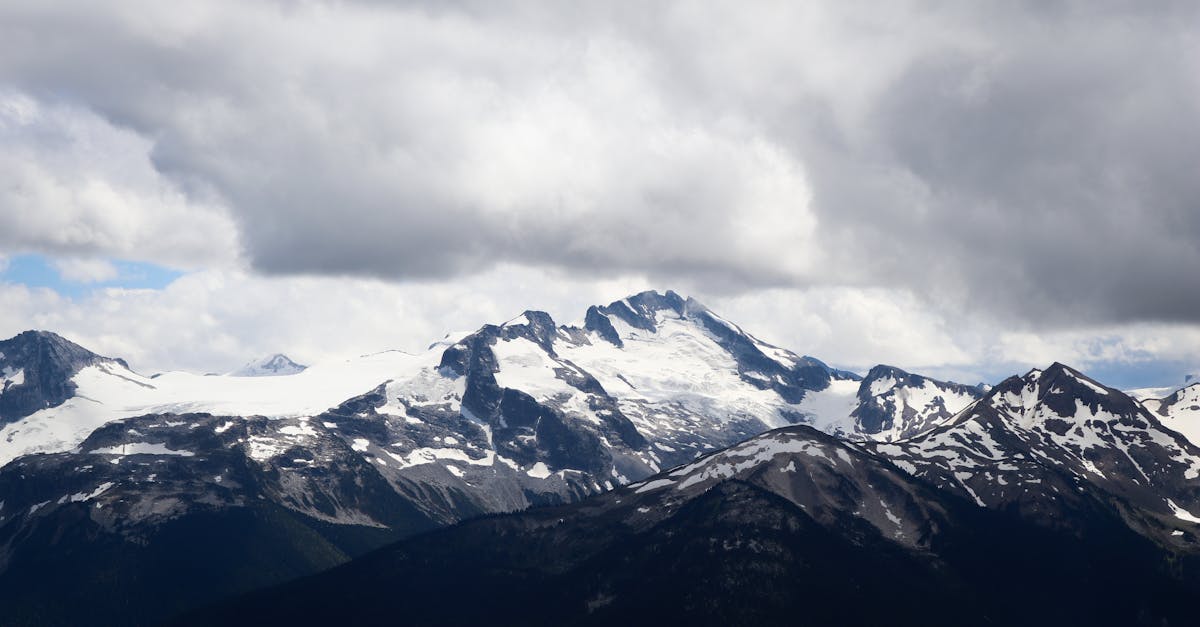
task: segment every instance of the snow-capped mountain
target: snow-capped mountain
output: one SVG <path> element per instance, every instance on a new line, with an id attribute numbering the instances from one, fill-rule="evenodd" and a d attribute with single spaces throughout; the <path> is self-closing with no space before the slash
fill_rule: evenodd
<path id="1" fill-rule="evenodd" d="M 895 437 L 896 420 L 909 432 L 941 420 L 965 400 L 961 387 L 902 374 L 886 386 L 871 378 L 864 389 L 857 376 L 761 342 L 692 300 L 649 291 L 587 312 L 584 327 L 557 326 L 544 312 L 529 312 L 503 325 L 489 325 L 457 341 L 436 344 L 422 356 L 391 351 L 309 368 L 295 375 L 274 377 L 200 376 L 175 371 L 148 378 L 128 369 L 122 361 L 100 358 L 62 339 L 56 340 L 81 356 L 56 379 L 65 390 L 49 407 L 41 407 L 0 430 L 0 464 L 27 453 L 68 451 L 80 444 L 91 431 L 112 420 L 148 414 L 201 412 L 228 416 L 311 417 L 387 383 L 379 420 L 411 432 L 433 431 L 449 454 L 474 458 L 498 451 L 492 441 L 486 450 L 445 443 L 444 437 L 468 443 L 480 427 L 492 430 L 522 470 L 540 474 L 571 468 L 604 472 L 594 489 L 609 481 L 635 478 L 774 427 L 803 421 L 851 437 Z M 613 459 L 612 468 L 596 466 L 595 459 L 573 466 L 546 447 L 569 431 L 578 446 L 604 448 Z M 529 427 L 516 426 L 539 408 L 552 412 L 566 427 L 558 436 L 548 424 L 542 428 L 543 455 L 531 455 Z M 882 396 L 878 406 L 896 412 L 895 419 L 864 419 L 851 414 L 876 415 L 879 410 L 857 409 L 874 391 Z M 391 441 L 371 455 L 389 464 L 418 465 L 394 460 L 383 450 L 409 458 L 416 449 L 397 449 Z M 446 417 L 464 420 L 465 427 L 429 427 Z M 419 455 L 411 461 L 442 464 L 447 457 Z M 12 366 L 9 386 L 21 374 Z"/>
<path id="2" fill-rule="evenodd" d="M 173 440 L 196 455 L 175 464 L 199 463 L 208 447 L 242 446 L 250 463 L 298 474 L 300 461 L 320 468 L 331 460 L 321 447 L 335 439 L 431 519 L 445 524 L 476 513 L 518 509 L 539 503 L 574 499 L 634 480 L 775 427 L 804 422 L 846 437 L 891 439 L 937 425 L 971 399 L 972 388 L 939 382 L 888 367 L 874 368 L 866 379 L 762 342 L 692 300 L 648 291 L 586 312 L 584 327 L 558 326 L 546 313 L 530 311 L 502 325 L 489 325 L 457 341 L 436 344 L 422 356 L 390 351 L 305 369 L 295 375 L 274 377 L 201 376 L 175 372 L 146 377 L 50 334 L 55 350 L 70 358 L 60 372 L 58 404 L 31 413 L 0 429 L 0 463 L 32 453 L 88 452 L 82 445 L 101 428 L 124 418 L 125 429 L 107 430 L 111 448 L 163 455 L 162 425 L 195 423 L 196 444 Z M 318 515 L 297 496 L 279 500 L 283 507 L 348 525 L 373 519 L 369 512 L 345 509 Z M 235 426 L 246 437 L 206 437 Z M 45 494 L 27 504 L 56 501 L 62 495 Z M 172 418 L 171 414 L 207 414 L 215 418 Z M 113 476 L 94 478 L 89 494 Z"/>
<path id="3" fill-rule="evenodd" d="M 313 367 L 291 377 L 265 377 L 205 376 L 181 372 L 170 372 L 148 377 L 130 370 L 123 361 L 99 357 L 55 335 L 54 345 L 76 357 L 71 368 L 56 368 L 54 376 L 41 387 L 59 392 L 52 403 L 45 399 L 0 427 L 0 465 L 26 454 L 70 451 L 84 441 L 91 432 L 111 421 L 148 414 L 205 412 L 217 415 L 284 417 L 313 416 L 369 391 L 396 374 L 414 366 L 417 356 L 391 351 Z M 0 398 L 2 404 L 21 388 L 10 387 Z"/>
<path id="4" fill-rule="evenodd" d="M 761 342 L 697 303 L 670 293 L 646 293 L 587 311 L 585 327 L 558 326 L 543 312 L 528 312 L 502 325 L 489 325 L 455 342 L 439 343 L 423 355 L 388 352 L 313 367 L 292 376 L 261 378 L 166 373 L 149 379 L 109 360 L 80 368 L 69 380 L 78 393 L 57 406 L 36 412 L 0 430 L 0 462 L 31 453 L 86 452 L 84 441 L 114 420 L 125 419 L 123 428 L 107 429 L 110 455 L 120 450 L 165 455 L 162 425 L 194 423 L 195 444 L 176 434 L 172 443 L 195 454 L 172 460 L 177 465 L 198 464 L 212 446 L 242 446 L 249 462 L 285 473 L 299 473 L 297 458 L 319 468 L 329 463 L 322 443 L 336 439 L 429 518 L 444 524 L 478 513 L 517 509 L 540 503 L 575 499 L 639 478 L 774 427 L 805 420 L 858 434 L 850 415 L 859 397 L 843 398 L 830 410 L 829 396 L 861 388 L 854 375 Z M 280 505 L 347 525 L 374 519 L 369 512 L 346 509 L 318 515 L 297 497 L 280 499 Z M 55 504 L 62 495 L 29 495 L 29 508 L 46 499 Z M 93 478 L 89 494 L 114 477 L 107 473 Z M 209 438 L 218 428 L 250 436 Z M 213 415 L 211 419 L 170 417 L 184 413 Z"/>
<path id="5" fill-rule="evenodd" d="M 1200 451 L 1181 435 L 1163 426 L 1162 422 L 1138 402 L 1118 390 L 1103 385 L 1068 367 L 1057 363 L 1048 368 L 1005 380 L 949 423 L 905 441 L 893 443 L 867 443 L 866 448 L 886 456 L 912 474 L 988 508 L 1015 508 L 1024 514 L 1055 525 L 1072 525 L 1072 518 L 1061 514 L 1063 507 L 1078 505 L 1080 499 L 1097 497 L 1118 507 L 1132 528 L 1159 541 L 1176 544 L 1197 542 L 1194 524 L 1200 521 Z"/>
<path id="6" fill-rule="evenodd" d="M 601 494 L 566 512 L 594 512 L 617 532 L 589 523 L 563 530 L 563 542 L 587 544 L 575 535 L 590 530 L 611 548 L 619 539 L 677 525 L 712 525 L 698 511 L 738 519 L 736 503 L 763 508 L 763 515 L 853 546 L 937 554 L 940 530 L 999 525 L 989 512 L 1004 511 L 1051 528 L 1117 516 L 1120 533 L 1135 531 L 1164 551 L 1192 551 L 1200 507 L 1200 452 L 1166 425 L 1183 429 L 1196 402 L 1187 390 L 1145 406 L 1062 365 L 1012 378 L 991 389 L 938 381 L 881 365 L 861 377 L 763 342 L 698 303 L 672 293 L 647 292 L 587 310 L 581 325 L 560 325 L 543 312 L 528 311 L 514 319 L 435 343 L 421 355 L 390 351 L 309 367 L 288 376 L 204 376 L 175 372 L 147 377 L 50 334 L 24 334 L 2 344 L 0 403 L 16 392 L 0 434 L 0 543 L 0 604 L 44 618 L 44 607 L 84 607 L 60 602 L 37 578 L 68 577 L 101 596 L 85 605 L 92 611 L 125 612 L 112 599 L 150 597 L 136 622 L 152 621 L 210 600 L 332 566 L 392 540 L 480 515 L 570 503 Z M 169 556 L 182 552 L 198 570 L 186 592 L 154 583 L 171 580 Z M 200 573 L 239 558 L 246 568 L 235 577 L 207 578 Z M 130 570 L 153 575 L 135 580 L 104 575 L 118 555 Z M 733 543 L 761 541 L 721 526 Z M 745 514 L 760 532 L 774 528 L 756 513 Z M 872 563 L 862 553 L 840 563 Z M 796 559 L 816 559 L 808 546 Z"/>
<path id="7" fill-rule="evenodd" d="M 391 351 L 312 366 L 289 376 L 203 376 L 171 371 L 149 378 L 54 336 L 55 353 L 69 356 L 57 370 L 60 394 L 13 417 L 0 433 L 0 519 L 0 569 L 34 568 L 43 545 L 35 539 L 77 530 L 91 538 L 61 569 L 88 577 L 115 547 L 135 543 L 140 558 L 152 563 L 180 530 L 210 519 L 218 530 L 239 516 L 265 516 L 293 530 L 262 546 L 287 554 L 303 543 L 324 549 L 287 573 L 300 574 L 330 565 L 384 541 L 477 515 L 580 500 L 779 426 L 806 422 L 853 438 L 894 437 L 898 427 L 919 430 L 922 419 L 937 425 L 962 398 L 958 388 L 891 369 L 887 386 L 763 342 L 691 299 L 648 291 L 586 312 L 582 326 L 558 325 L 546 313 L 530 311 L 510 321 L 438 343 L 420 355 Z M 9 395 L 34 371 L 25 358 L 4 371 Z M 871 422 L 853 413 L 868 400 L 896 418 Z M 246 588 L 275 581 L 282 571 L 263 570 L 241 584 Z M 166 594 L 163 603 L 184 601 Z"/>
<path id="8" fill-rule="evenodd" d="M 500 326 L 487 326 L 444 351 L 439 370 L 442 376 L 463 377 L 462 413 L 488 425 L 495 443 L 513 458 L 532 459 L 530 446 L 543 438 L 532 426 L 546 417 L 570 427 L 572 444 L 549 444 L 561 451 L 557 456 L 537 455 L 553 471 L 569 467 L 567 447 L 598 450 L 611 457 L 610 478 L 621 480 L 643 476 L 768 429 L 804 420 L 800 403 L 806 394 L 829 387 L 830 381 L 852 377 L 811 358 L 799 356 L 758 341 L 694 302 L 667 291 L 666 295 L 649 292 L 588 311 L 584 327 L 558 326 L 546 313 L 530 311 Z"/>
<path id="9" fill-rule="evenodd" d="M 203 414 L 145 415 L 109 423 L 96 430 L 74 451 L 23 456 L 0 469 L 0 604 L 6 608 L 4 624 L 157 624 L 167 616 L 224 596 L 330 568 L 390 540 L 441 526 L 418 510 L 340 437 L 314 433 L 304 419 L 224 418 Z M 302 446 L 276 448 L 290 441 L 302 441 Z"/>
<path id="10" fill-rule="evenodd" d="M 1149 543 L 1122 522 L 1127 512 L 1105 506 L 1105 494 L 1084 491 L 1057 509 L 1075 523 L 1068 533 L 995 508 L 981 508 L 952 490 L 939 490 L 861 445 L 831 437 L 803 425 L 772 431 L 669 471 L 576 504 L 478 520 L 399 543 L 312 578 L 245 597 L 188 617 L 179 624 L 286 625 L 301 623 L 388 624 L 402 606 L 405 620 L 422 624 L 563 624 L 680 623 L 704 625 L 809 623 L 851 625 L 932 625 L 1187 624 L 1195 614 L 1190 602 L 1197 590 L 1196 523 L 1183 521 L 1180 543 Z M 472 603 L 456 602 L 464 589 L 472 591 Z"/>
<path id="11" fill-rule="evenodd" d="M 307 366 L 296 363 L 284 354 L 277 353 L 250 362 L 230 373 L 230 376 L 247 377 L 276 376 L 283 376 L 297 374 L 305 370 Z"/>
<path id="12" fill-rule="evenodd" d="M 828 388 L 809 394 L 801 404 L 803 413 L 811 417 L 811 424 L 828 433 L 854 440 L 894 441 L 925 432 L 945 422 L 980 397 L 984 391 L 983 386 L 968 386 L 951 382 L 943 382 L 907 372 L 891 366 L 881 365 L 873 367 L 861 381 L 832 381 Z"/>
<path id="13" fill-rule="evenodd" d="M 466 377 L 462 408 L 465 414 L 489 423 L 494 435 L 510 436 L 506 406 L 519 413 L 519 399 L 526 395 L 539 406 L 573 421 L 600 441 L 611 452 L 617 479 L 634 478 L 693 459 L 698 453 L 725 446 L 771 428 L 806 422 L 826 431 L 856 438 L 893 438 L 901 431 L 916 432 L 930 428 L 973 400 L 977 392 L 963 386 L 934 381 L 893 369 L 877 369 L 869 380 L 761 341 L 694 301 L 668 293 L 647 292 L 586 312 L 584 327 L 558 326 L 543 312 L 529 312 L 503 325 L 486 327 L 448 348 L 442 356 L 441 371 Z"/>
<path id="14" fill-rule="evenodd" d="M 1200 442 L 1200 380 L 1174 391 L 1162 399 L 1147 399 L 1142 401 L 1144 405 L 1160 419 L 1164 425 L 1185 435 L 1191 442 Z"/>
<path id="15" fill-rule="evenodd" d="M 50 332 L 42 331 L 27 331 L 7 340 L 0 341 L 0 425 L 18 420 L 43 409 L 56 407 L 75 395 L 78 386 L 74 379 L 82 370 L 89 367 L 126 369 L 124 362 L 99 356 Z"/>

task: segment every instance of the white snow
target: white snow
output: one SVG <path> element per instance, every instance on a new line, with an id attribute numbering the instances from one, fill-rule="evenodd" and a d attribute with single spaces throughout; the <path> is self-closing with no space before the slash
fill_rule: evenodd
<path id="1" fill-rule="evenodd" d="M 967 483 L 968 480 L 972 478 L 973 474 L 962 472 L 954 472 L 953 474 L 960 484 L 974 500 L 979 507 L 986 507 L 985 503 Z"/>
<path id="2" fill-rule="evenodd" d="M 296 363 L 283 354 L 274 354 L 249 362 L 237 370 L 231 372 L 228 376 L 245 377 L 288 376 L 302 372 L 307 367 Z"/>
<path id="3" fill-rule="evenodd" d="M 545 463 L 539 461 L 526 471 L 526 474 L 531 477 L 540 479 L 544 479 L 550 476 L 551 472 Z"/>
<path id="4" fill-rule="evenodd" d="M 93 499 L 106 491 L 114 485 L 112 481 L 102 483 L 90 493 L 76 493 L 63 498 L 65 499 L 59 501 L 64 502 L 67 498 L 71 502 L 81 502 Z"/>
<path id="5" fill-rule="evenodd" d="M 1169 395 L 1178 389 L 1178 386 L 1170 386 L 1168 387 L 1157 387 L 1132 389 L 1123 391 L 1129 396 L 1140 401 L 1155 400 L 1160 399 Z"/>
<path id="6" fill-rule="evenodd" d="M 886 502 L 880 500 L 880 503 L 883 509 L 885 516 L 894 524 L 898 527 L 902 525 L 902 521 L 899 517 L 892 513 Z"/>
<path id="7" fill-rule="evenodd" d="M 787 368 L 794 368 L 799 361 L 799 357 L 790 351 L 763 342 L 754 337 L 737 325 L 729 321 L 710 310 L 705 309 L 698 315 L 704 315 L 716 322 L 739 334 L 746 336 L 754 345 L 760 351 L 766 356 Z M 657 319 L 662 319 L 662 312 L 658 313 Z M 689 309 L 686 313 L 697 313 Z"/>
<path id="8" fill-rule="evenodd" d="M 248 441 L 248 453 L 251 458 L 260 462 L 265 462 L 283 453 L 288 447 L 284 445 L 274 438 L 259 436 L 251 436 Z"/>
<path id="9" fill-rule="evenodd" d="M 673 485 L 674 481 L 670 479 L 657 479 L 645 483 L 636 488 L 635 493 L 642 493 L 668 486 Z"/>
<path id="10" fill-rule="evenodd" d="M 897 381 L 891 377 L 882 377 L 871 382 L 870 389 L 871 396 L 878 396 L 892 389 L 897 385 Z"/>
<path id="11" fill-rule="evenodd" d="M 1067 372 L 1070 376 L 1087 387 L 1100 394 L 1104 395 L 1108 395 L 1108 390 L 1093 383 L 1085 377 L 1077 376 L 1069 371 Z"/>
<path id="12" fill-rule="evenodd" d="M 801 438 L 796 438 L 785 435 L 770 435 L 755 438 L 729 448 L 719 453 L 696 461 L 672 471 L 669 476 L 683 478 L 676 485 L 677 489 L 682 490 L 706 481 L 727 479 L 747 470 L 769 462 L 779 455 L 801 454 L 823 461 L 815 462 L 833 466 L 851 463 L 850 458 L 832 451 L 825 445 Z"/>
<path id="13" fill-rule="evenodd" d="M 386 388 L 387 404 L 375 410 L 379 413 L 399 417 L 410 423 L 421 424 L 421 420 L 408 415 L 408 409 L 399 399 L 403 399 L 415 406 L 436 406 L 445 405 L 451 410 L 461 410 L 461 400 L 465 391 L 466 377 L 451 377 L 438 368 L 441 353 L 440 348 L 424 355 L 408 364 L 406 368 L 394 376 Z"/>
<path id="14" fill-rule="evenodd" d="M 404 376 L 411 377 L 427 362 L 438 357 L 414 356 L 396 350 L 333 363 L 315 365 L 291 376 L 259 377 L 205 376 L 179 372 L 166 373 L 154 378 L 145 377 L 114 363 L 102 363 L 84 368 L 72 378 L 78 388 L 74 397 L 57 407 L 47 408 L 0 428 L 0 466 L 24 454 L 65 451 L 77 447 L 92 431 L 109 421 L 151 413 L 207 412 L 217 415 L 260 415 L 273 418 L 315 415 L 374 388 L 388 380 Z"/>
<path id="15" fill-rule="evenodd" d="M 1167 498 L 1167 503 L 1176 517 L 1182 520 L 1194 523 L 1200 523 L 1200 519 L 1177 505 L 1173 500 Z"/>
<path id="16" fill-rule="evenodd" d="M 516 317 L 505 322 L 500 326 L 531 326 L 532 324 L 526 313 L 522 313 Z"/>
<path id="17" fill-rule="evenodd" d="M 1077 468 L 1076 473 L 1082 481 L 1116 480 L 1111 467 L 1100 468 L 1096 461 L 1103 458 L 1090 451 L 1101 450 L 1116 452 L 1124 457 L 1120 472 L 1129 475 L 1126 479 L 1142 485 L 1156 485 L 1164 469 L 1156 464 L 1143 466 L 1147 459 L 1135 450 L 1147 446 L 1161 447 L 1172 461 L 1179 464 L 1182 479 L 1192 481 L 1200 477 L 1200 456 L 1191 454 L 1190 447 L 1182 446 L 1178 437 L 1165 430 L 1124 424 L 1142 417 L 1117 415 L 1098 406 L 1094 408 L 1077 399 L 1074 407 L 1060 414 L 1039 400 L 1039 383 L 1035 372 L 1021 389 L 1008 392 L 993 402 L 1002 417 L 1003 428 L 1030 444 L 1029 453 L 1044 461 Z M 893 445 L 876 446 L 877 450 L 912 474 L 934 467 L 951 471 L 958 484 L 980 505 L 984 502 L 968 483 L 976 473 L 983 472 L 1001 486 L 1040 483 L 1036 470 L 1031 473 L 1027 457 L 1001 444 L 978 419 L 966 419 L 953 428 L 936 430 L 928 436 Z M 1198 522 L 1192 513 L 1169 501 L 1172 510 L 1180 519 Z M 1067 421 L 1067 430 L 1049 429 L 1047 424 L 1050 420 Z M 1059 455 L 1048 454 L 1051 446 Z"/>
<path id="18" fill-rule="evenodd" d="M 814 427 L 827 433 L 858 439 L 870 439 L 880 441 L 895 441 L 911 434 L 914 427 L 933 427 L 935 423 L 928 423 L 928 416 L 939 409 L 937 402 L 939 398 L 947 413 L 951 416 L 961 411 L 976 400 L 971 395 L 942 387 L 926 378 L 921 386 L 900 385 L 893 377 L 884 377 L 870 382 L 869 391 L 873 399 L 889 398 L 895 405 L 891 428 L 874 434 L 861 433 L 861 428 L 850 415 L 858 406 L 860 401 L 857 395 L 862 384 L 856 381 L 840 380 L 832 381 L 829 387 L 817 392 L 807 392 L 800 405 L 801 412 L 807 416 Z M 909 409 L 914 410 L 916 418 L 906 418 Z"/>
<path id="19" fill-rule="evenodd" d="M 453 448 L 431 448 L 427 447 L 414 449 L 406 455 L 397 454 L 390 451 L 385 451 L 391 458 L 400 463 L 401 468 L 424 464 L 434 463 L 441 459 L 452 460 L 474 465 L 484 465 L 489 466 L 494 464 L 496 457 L 494 452 L 488 451 L 483 458 L 475 459 L 462 450 Z M 501 458 L 505 463 L 509 461 Z M 546 476 L 550 475 L 547 469 Z"/>
<path id="20" fill-rule="evenodd" d="M 3 391 L 6 387 L 20 385 L 24 384 L 24 370 L 10 367 L 5 367 L 0 370 L 0 391 Z"/>
<path id="21" fill-rule="evenodd" d="M 317 436 L 316 430 L 309 424 L 307 420 L 302 419 L 298 425 L 287 425 L 279 428 L 279 433 L 286 435 L 308 437 L 313 437 Z"/>
<path id="22" fill-rule="evenodd" d="M 797 356 L 789 351 L 764 343 L 760 341 L 754 340 L 755 346 L 767 356 L 787 368 L 794 368 L 799 361 Z"/>
<path id="23" fill-rule="evenodd" d="M 1142 401 L 1144 405 L 1167 427 L 1183 435 L 1193 444 L 1200 446 L 1200 384 L 1192 384 L 1177 391 L 1178 401 L 1172 405 L 1166 405 L 1166 399 L 1158 399 Z M 1167 416 L 1160 415 L 1159 410 L 1166 408 Z"/>
<path id="24" fill-rule="evenodd" d="M 854 421 L 850 415 L 858 405 L 857 393 L 861 382 L 846 380 L 833 380 L 825 390 L 806 393 L 800 404 L 800 412 L 809 417 L 813 427 L 828 433 L 839 434 L 854 434 Z"/>
<path id="25" fill-rule="evenodd" d="M 608 317 L 624 342 L 623 350 L 596 336 L 592 343 L 576 346 L 564 343 L 556 348 L 563 360 L 569 360 L 597 378 L 606 391 L 620 398 L 622 411 L 644 432 L 663 427 L 661 418 L 647 411 L 644 404 L 677 404 L 692 412 L 708 416 L 721 423 L 739 417 L 756 417 L 770 427 L 784 426 L 789 423 L 780 411 L 799 409 L 786 403 L 773 390 L 761 390 L 745 382 L 738 374 L 736 362 L 708 331 L 692 320 L 682 318 L 672 312 L 658 312 L 657 332 L 635 329 L 614 316 Z M 561 392 L 575 393 L 574 389 L 560 381 L 543 383 L 538 389 L 545 395 Z M 547 380 L 544 369 L 541 378 L 527 377 L 528 384 Z M 543 369 L 550 365 L 541 361 L 539 365 Z M 498 379 L 505 377 L 503 367 Z"/>
<path id="26" fill-rule="evenodd" d="M 125 444 L 95 449 L 88 452 L 97 454 L 116 455 L 135 455 L 139 454 L 162 455 L 169 455 L 189 457 L 194 456 L 193 452 L 185 450 L 174 450 L 161 443 L 137 442 L 133 442 Z"/>

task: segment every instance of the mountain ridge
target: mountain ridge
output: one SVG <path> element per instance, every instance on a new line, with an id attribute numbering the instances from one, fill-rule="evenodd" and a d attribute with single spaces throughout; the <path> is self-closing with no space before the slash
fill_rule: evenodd
<path id="1" fill-rule="evenodd" d="M 1167 500 L 1136 484 L 1077 481 L 1075 473 L 1054 471 L 1046 485 L 1033 489 L 1052 458 L 1082 473 L 1128 471 L 1160 465 L 1162 473 L 1190 474 L 1196 452 L 1139 403 L 1058 363 L 986 389 L 940 381 L 880 364 L 861 377 L 759 340 L 697 302 L 672 293 L 643 292 L 604 306 L 588 307 L 583 326 L 559 325 L 545 312 L 529 310 L 514 318 L 435 343 L 424 353 L 383 352 L 311 367 L 287 376 L 241 377 L 170 373 L 144 378 L 116 360 L 88 362 L 66 378 L 79 393 L 0 428 L 0 562 L 0 601 L 25 603 L 5 592 L 5 567 L 30 569 L 52 538 L 82 527 L 92 538 L 72 553 L 79 561 L 60 565 L 84 577 L 104 570 L 108 551 L 134 541 L 145 560 L 171 552 L 176 530 L 210 519 L 217 528 L 248 516 L 277 521 L 291 531 L 268 544 L 281 560 L 307 541 L 321 553 L 291 570 L 249 573 L 231 594 L 335 565 L 359 553 L 428 529 L 503 512 L 563 506 L 694 465 L 700 487 L 735 481 L 704 460 L 733 458 L 748 439 L 779 429 L 796 434 L 830 459 L 867 456 L 877 478 L 859 481 L 859 469 L 796 465 L 823 479 L 798 492 L 769 481 L 759 486 L 801 508 L 803 517 L 786 508 L 776 514 L 833 534 L 831 519 L 912 550 L 925 550 L 918 540 L 946 521 L 923 504 L 950 499 L 976 505 L 1047 510 L 1060 491 L 1087 489 L 1089 496 L 1064 500 L 1069 508 L 1116 507 L 1133 521 L 1120 528 L 1156 544 L 1187 551 L 1196 535 L 1171 524 L 1199 511 L 1192 476 L 1164 482 Z M 1090 434 L 1101 409 L 1123 426 L 1104 431 L 1121 444 L 1095 460 L 1056 422 L 1082 402 Z M 870 502 L 806 500 L 832 485 L 852 486 Z M 1020 422 L 1041 406 L 1051 414 L 1040 432 Z M 729 497 L 763 504 L 762 497 L 734 490 Z M 1003 472 L 971 471 L 989 464 L 1014 466 Z M 891 502 L 921 485 L 924 497 Z"/>
<path id="2" fill-rule="evenodd" d="M 40 571 L 37 559 L 57 537 L 73 539 L 69 559 L 55 564 L 81 578 L 100 577 L 121 547 L 133 543 L 129 564 L 164 559 L 173 552 L 189 555 L 193 568 L 218 568 L 206 555 L 177 546 L 179 530 L 204 524 L 229 531 L 234 520 L 273 520 L 290 531 L 262 543 L 262 560 L 311 556 L 284 570 L 266 568 L 242 573 L 234 590 L 198 582 L 185 599 L 146 581 L 106 590 L 113 600 L 155 594 L 145 616 L 160 616 L 211 594 L 229 594 L 327 568 L 360 552 L 420 531 L 483 515 L 572 502 L 607 491 L 777 426 L 818 420 L 816 400 L 838 393 L 833 422 L 852 430 L 849 414 L 861 377 L 764 343 L 695 302 L 673 294 L 645 293 L 589 310 L 584 327 L 557 324 L 548 314 L 531 310 L 509 321 L 437 343 L 424 353 L 384 352 L 310 367 L 283 377 L 200 376 L 173 371 L 146 378 L 114 360 L 82 360 L 62 376 L 74 386 L 65 400 L 0 428 L 0 540 L 0 598 L 9 608 L 56 605 L 14 575 Z M 250 523 L 240 543 L 267 529 Z M 94 600 L 89 610 L 97 617 L 105 603 Z M 604 337 L 606 327 L 617 333 L 617 344 Z"/>
<path id="3" fill-rule="evenodd" d="M 3 378 L 0 388 L 0 425 L 23 418 L 41 409 L 60 405 L 73 395 L 76 387 L 71 378 L 85 367 L 99 363 L 115 363 L 127 368 L 127 364 L 122 360 L 100 356 L 50 331 L 30 330 L 0 342 L 0 374 Z"/>
<path id="4" fill-rule="evenodd" d="M 274 353 L 248 362 L 238 369 L 230 372 L 229 376 L 251 377 L 256 376 L 285 376 L 297 374 L 308 367 L 295 362 L 282 353 Z"/>
<path id="5" fill-rule="evenodd" d="M 1181 625 L 1190 621 L 1189 593 L 1200 588 L 1197 546 L 1166 546 L 1129 530 L 1120 511 L 1088 493 L 1069 506 L 1079 525 L 1069 533 L 1002 508 L 979 507 L 958 494 L 936 488 L 861 446 L 800 425 L 774 430 L 637 483 L 574 504 L 475 520 L 386 547 L 331 571 L 235 599 L 182 617 L 172 624 L 318 624 L 339 619 L 361 624 L 388 624 L 396 615 L 388 608 L 403 607 L 407 618 L 425 624 L 606 624 L 644 620 L 712 624 L 794 624 L 799 616 L 814 624 L 1054 625 L 1077 622 L 1101 625 L 1152 624 Z M 450 603 L 461 586 L 475 591 L 476 604 Z M 1167 560 L 1174 565 L 1170 575 L 1160 565 Z"/>

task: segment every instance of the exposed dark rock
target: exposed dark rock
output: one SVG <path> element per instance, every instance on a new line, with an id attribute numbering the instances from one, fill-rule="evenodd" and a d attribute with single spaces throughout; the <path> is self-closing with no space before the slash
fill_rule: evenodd
<path id="1" fill-rule="evenodd" d="M 23 383 L 8 385 L 0 392 L 0 425 L 11 422 L 45 408 L 58 406 L 74 395 L 77 385 L 70 379 L 86 366 L 107 362 L 126 367 L 124 362 L 97 355 L 53 333 L 46 331 L 27 331 L 0 343 L 0 371 L 22 372 Z"/>
<path id="2" fill-rule="evenodd" d="M 682 469 L 577 504 L 476 520 L 393 545 L 318 576 L 253 594 L 179 619 L 178 625 L 392 624 L 403 607 L 403 620 L 418 624 L 583 625 L 622 624 L 776 625 L 933 625 L 1188 624 L 1192 614 L 1191 599 L 1200 588 L 1196 549 L 1154 543 L 1126 528 L 1120 512 L 1088 493 L 1062 509 L 1080 522 L 1071 534 L 1031 523 L 1008 511 L 981 508 L 910 477 L 881 459 L 800 426 L 764 435 Z M 457 602 L 464 588 L 472 591 L 472 604 Z M 740 470 L 713 471 L 735 463 Z"/>

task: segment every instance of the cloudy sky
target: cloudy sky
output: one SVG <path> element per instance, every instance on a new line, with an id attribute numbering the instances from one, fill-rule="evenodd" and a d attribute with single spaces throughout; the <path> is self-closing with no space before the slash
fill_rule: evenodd
<path id="1" fill-rule="evenodd" d="M 1170 385 L 1200 367 L 1200 46 L 1197 4 L 1181 2 L 953 2 L 657 3 L 135 1 L 106 3 L 0 0 L 0 336 L 33 327 L 56 330 L 100 352 L 127 357 L 138 370 L 226 371 L 261 353 L 281 351 L 308 362 L 392 347 L 416 350 L 445 335 L 543 308 L 563 322 L 579 319 L 586 307 L 651 287 L 689 293 L 766 340 L 854 369 L 884 362 L 974 382 L 1060 359 L 1123 386 Z"/>

